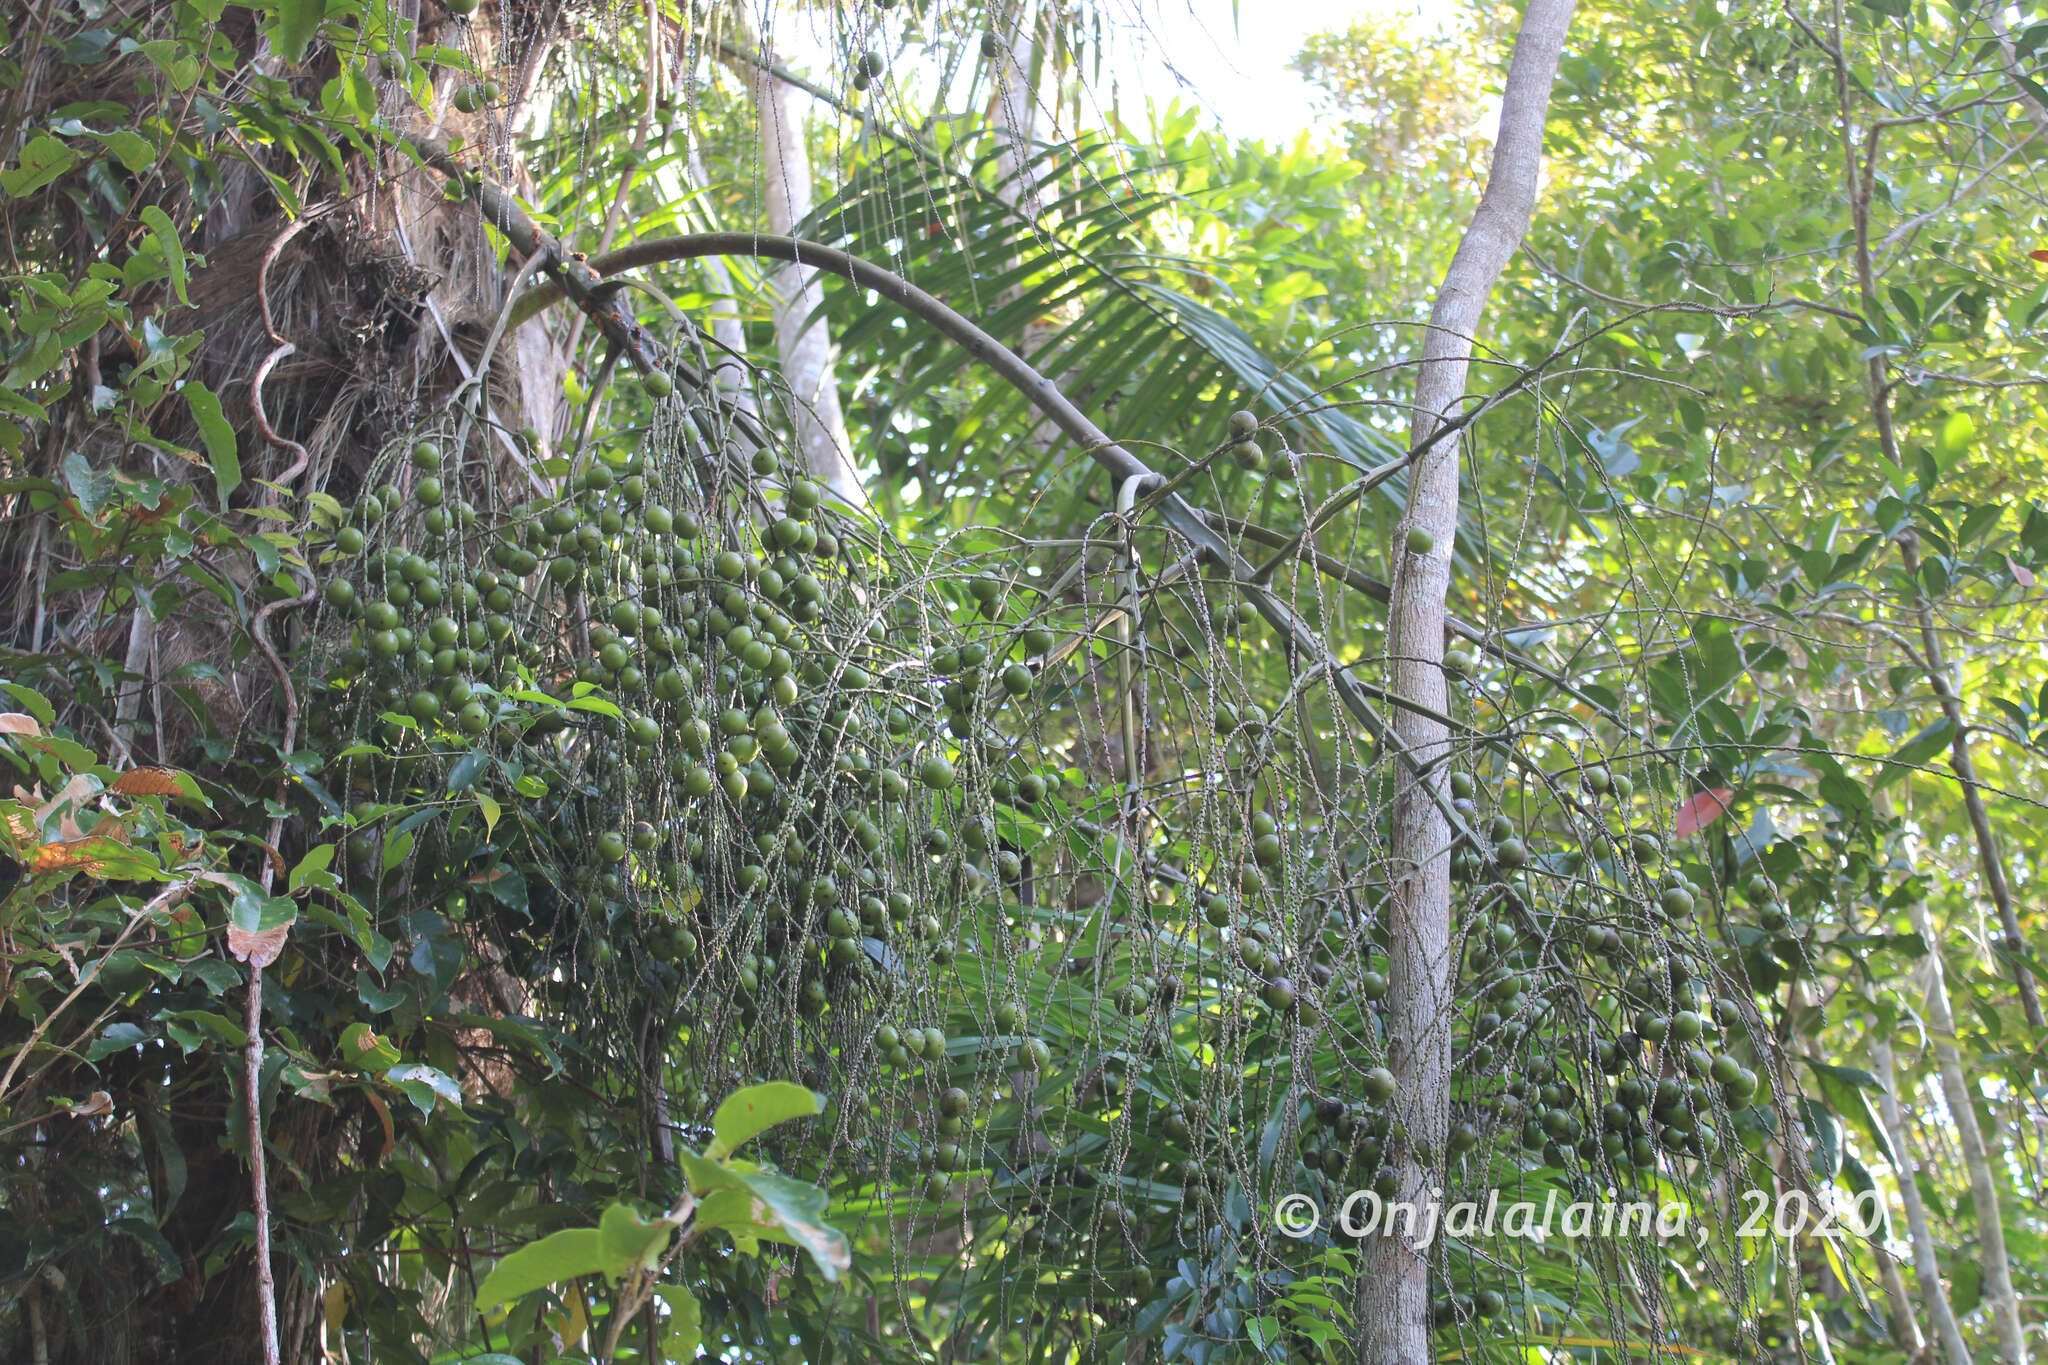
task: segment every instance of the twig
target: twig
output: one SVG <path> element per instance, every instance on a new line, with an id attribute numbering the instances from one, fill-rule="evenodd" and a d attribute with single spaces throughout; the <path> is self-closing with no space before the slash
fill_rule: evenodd
<path id="1" fill-rule="evenodd" d="M 250 972 L 245 1019 L 248 1041 L 245 1048 L 244 1099 L 255 1227 L 255 1257 L 265 1365 L 281 1365 L 276 1294 L 270 1254 L 271 1246 L 264 1131 L 261 1116 L 261 1078 L 264 1050 L 262 1038 L 262 995 L 263 963 L 254 955 L 247 963 Z"/>
<path id="2" fill-rule="evenodd" d="M 266 1165 L 260 1089 L 264 1050 L 262 1030 L 262 973 L 266 964 L 260 951 L 247 958 L 250 973 L 246 1006 L 244 1062 L 244 1102 L 248 1138 L 258 1292 L 265 1365 L 281 1365 L 275 1284 L 272 1266 Z M 250 407 L 258 430 L 270 443 L 293 452 L 293 462 L 273 480 L 276 487 L 265 492 L 264 505 L 272 505 L 308 467 L 311 458 L 305 445 L 280 435 L 270 424 L 262 402 L 262 385 L 273 366 L 296 350 L 295 345 L 278 331 L 268 298 L 268 273 L 282 247 L 329 207 L 323 203 L 281 230 L 264 253 L 257 270 L 256 291 L 265 334 L 275 345 L 259 365 L 251 382 Z M 281 768 L 295 747 L 299 720 L 298 698 L 286 665 L 269 636 L 268 620 L 279 612 L 312 600 L 312 591 L 264 604 L 251 620 L 251 636 L 275 674 L 284 699 L 285 717 L 279 752 Z M 270 821 L 267 843 L 274 851 L 281 837 L 287 779 L 281 770 L 278 785 L 279 814 Z M 266 857 L 260 876 L 263 890 L 268 894 L 274 881 L 274 859 Z"/>
<path id="3" fill-rule="evenodd" d="M 322 202 L 282 228 L 266 249 L 259 262 L 256 278 L 256 291 L 263 331 L 274 347 L 258 365 L 250 383 L 250 404 L 252 416 L 259 431 L 269 442 L 294 452 L 294 462 L 275 479 L 276 484 L 288 485 L 305 471 L 310 459 L 306 446 L 277 434 L 267 417 L 262 398 L 262 386 L 275 365 L 295 352 L 296 346 L 278 331 L 268 295 L 269 273 L 283 247 L 333 205 Z M 274 495 L 266 493 L 266 504 Z"/>
<path id="4" fill-rule="evenodd" d="M 10 1061 L 5 1072 L 0 1074 L 0 1099 L 5 1097 L 23 1061 L 37 1046 L 56 1020 L 97 978 L 98 972 L 82 973 L 77 983 L 35 1026 Z M 199 879 L 189 878 L 165 889 L 143 906 L 127 923 L 109 946 L 108 954 L 118 950 L 140 926 L 190 893 Z"/>

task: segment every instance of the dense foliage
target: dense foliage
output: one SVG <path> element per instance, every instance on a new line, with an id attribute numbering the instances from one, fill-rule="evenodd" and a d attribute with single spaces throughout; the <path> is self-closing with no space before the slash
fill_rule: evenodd
<path id="1" fill-rule="evenodd" d="M 1514 16 L 1476 13 L 1441 34 L 1382 19 L 1314 38 L 1299 59 L 1335 131 L 1282 149 L 1238 141 L 1185 108 L 1100 110 L 1090 80 L 1115 11 L 911 0 L 807 7 L 48 0 L 0 30 L 0 225 L 8 246 L 0 383 L 0 675 L 8 878 L 0 929 L 0 1342 L 19 1360 L 262 1360 L 269 1313 L 283 1359 L 1298 1360 L 1388 1359 L 1371 1237 L 1333 1219 L 1349 1191 L 1392 1197 L 1419 1171 L 1450 1201 L 1648 1201 L 1685 1223 L 1546 1238 L 1452 1225 L 1427 1248 L 1437 1358 L 2022 1359 L 2042 1291 L 2038 785 L 2048 751 L 2040 405 L 2042 21 L 2007 10 L 1590 4 L 1578 12 L 1549 110 L 1543 205 L 1489 312 L 1454 436 L 1466 491 L 1455 538 L 1409 525 L 1409 375 L 1432 297 L 1479 196 Z M 1393 807 L 1422 791 L 1452 830 L 1442 1091 L 1406 1090 Z M 1406 558 L 1450 560 L 1448 760 L 1419 766 L 1401 746 L 1390 621 Z M 795 234 L 823 285 L 754 239 Z M 1306 1230 L 1275 1209 L 1306 1194 L 1326 1215 Z"/>

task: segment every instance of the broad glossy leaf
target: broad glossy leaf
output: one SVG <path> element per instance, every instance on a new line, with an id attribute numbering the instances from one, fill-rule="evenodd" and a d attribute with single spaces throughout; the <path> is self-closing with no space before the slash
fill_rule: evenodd
<path id="1" fill-rule="evenodd" d="M 715 1151 L 706 1154 L 716 1156 L 727 1155 L 767 1128 L 791 1119 L 818 1114 L 822 1109 L 818 1096 L 807 1088 L 787 1082 L 771 1082 L 737 1090 L 721 1104 L 714 1117 Z"/>
<path id="2" fill-rule="evenodd" d="M 509 1302 L 560 1281 L 604 1272 L 608 1264 L 599 1228 L 580 1228 L 555 1232 L 502 1258 L 477 1289 L 476 1308 L 481 1311 Z"/>

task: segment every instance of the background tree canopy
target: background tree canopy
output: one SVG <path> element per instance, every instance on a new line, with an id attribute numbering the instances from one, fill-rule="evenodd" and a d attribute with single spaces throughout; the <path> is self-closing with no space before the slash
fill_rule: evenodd
<path id="1" fill-rule="evenodd" d="M 1776 7 L 1539 0 L 1315 34 L 1295 59 L 1322 113 L 1291 145 L 1240 139 L 1190 101 L 1138 106 L 1109 77 L 1195 40 L 1178 0 L 570 5 L 548 0 L 36 0 L 0 17 L 0 761 L 0 1352 L 22 1362 L 537 1361 L 1494 1362 L 2027 1360 L 2044 1317 L 2042 791 L 2048 784 L 2044 370 L 2048 12 L 1898 1 Z M 1452 1212 L 1488 1202 L 1595 1206 L 1543 1237 Z M 1351 1192 L 1431 1211 L 1428 1231 L 1346 1228 Z"/>

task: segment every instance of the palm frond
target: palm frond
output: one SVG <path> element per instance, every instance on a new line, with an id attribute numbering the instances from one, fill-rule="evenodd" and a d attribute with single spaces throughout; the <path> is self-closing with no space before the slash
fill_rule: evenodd
<path id="1" fill-rule="evenodd" d="M 1203 455 L 1221 443 L 1224 413 L 1248 405 L 1285 433 L 1289 447 L 1326 454 L 1362 470 L 1397 456 L 1402 444 L 1332 402 L 1311 366 L 1274 359 L 1224 313 L 1168 282 L 1173 276 L 1200 278 L 1203 264 L 1163 254 L 1144 238 L 1149 220 L 1175 202 L 1172 195 L 1105 172 L 1112 149 L 1098 139 L 1043 148 L 1031 161 L 1031 177 L 1038 186 L 1071 187 L 1042 197 L 1038 214 L 1029 216 L 994 193 L 994 153 L 984 155 L 958 174 L 942 175 L 926 162 L 887 156 L 862 167 L 817 216 L 814 236 L 859 254 L 883 257 L 922 288 L 976 315 L 991 332 L 1018 344 L 1034 321 L 1056 320 L 1032 358 L 1121 439 Z M 828 305 L 842 346 L 884 356 L 895 407 L 911 407 L 962 389 L 966 358 L 947 348 L 922 344 L 843 291 Z M 975 399 L 973 430 L 1032 431 L 1034 422 L 1020 395 L 985 390 Z M 981 471 L 973 448 L 932 452 L 970 484 Z M 1405 491 L 1397 478 L 1383 487 L 1382 497 L 1398 502 Z"/>

